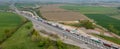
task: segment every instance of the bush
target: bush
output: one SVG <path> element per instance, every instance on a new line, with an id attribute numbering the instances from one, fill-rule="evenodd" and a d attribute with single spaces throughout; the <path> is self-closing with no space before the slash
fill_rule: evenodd
<path id="1" fill-rule="evenodd" d="M 34 42 L 40 41 L 40 36 L 35 30 L 32 36 L 32 41 L 36 41 Z"/>
<path id="2" fill-rule="evenodd" d="M 5 32 L 5 36 L 8 38 L 11 34 L 11 31 L 9 29 L 5 29 L 4 32 Z"/>
<path id="3" fill-rule="evenodd" d="M 80 21 L 81 25 L 87 29 L 94 29 L 95 28 L 93 24 L 93 23 L 88 20 L 83 20 L 85 21 Z"/>
<path id="4" fill-rule="evenodd" d="M 32 28 L 29 26 L 24 27 L 27 29 L 28 29 Z"/>
<path id="5" fill-rule="evenodd" d="M 34 10 L 38 16 L 45 20 L 48 20 L 42 16 L 40 11 L 39 8 L 38 9 L 34 9 Z"/>
<path id="6" fill-rule="evenodd" d="M 119 34 L 119 31 L 115 29 L 115 27 L 114 26 L 110 24 L 110 25 L 107 26 L 110 28 L 108 28 L 111 32 L 115 32 L 113 33 Z"/>
<path id="7" fill-rule="evenodd" d="M 81 27 L 81 23 L 77 23 L 73 24 L 68 24 L 68 25 L 77 27 Z"/>
<path id="8" fill-rule="evenodd" d="M 120 7 L 116 8 L 120 10 Z"/>
<path id="9" fill-rule="evenodd" d="M 43 47 L 45 44 L 45 42 L 44 41 L 40 41 L 39 43 L 39 47 Z"/>
<path id="10" fill-rule="evenodd" d="M 57 49 L 53 46 L 50 46 L 46 49 Z"/>
<path id="11" fill-rule="evenodd" d="M 57 43 L 56 43 L 58 47 L 58 49 L 67 49 L 66 45 L 64 45 L 64 44 L 61 40 L 57 40 Z"/>
<path id="12" fill-rule="evenodd" d="M 93 23 L 88 20 L 84 20 L 80 21 L 78 22 L 80 23 L 68 24 L 67 25 L 78 27 L 85 27 L 87 29 L 94 29 L 95 27 Z"/>

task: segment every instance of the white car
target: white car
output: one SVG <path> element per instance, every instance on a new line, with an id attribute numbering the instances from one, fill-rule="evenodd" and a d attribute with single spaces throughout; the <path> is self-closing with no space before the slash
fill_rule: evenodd
<path id="1" fill-rule="evenodd" d="M 77 35 L 78 31 L 76 30 L 72 30 L 69 32 L 74 33 L 76 33 Z"/>

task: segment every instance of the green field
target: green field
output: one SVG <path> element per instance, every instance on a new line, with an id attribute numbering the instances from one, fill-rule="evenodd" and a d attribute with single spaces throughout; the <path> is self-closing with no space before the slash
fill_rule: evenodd
<path id="1" fill-rule="evenodd" d="M 108 29 L 110 29 L 109 25 L 110 25 L 114 26 L 114 30 L 115 29 L 119 32 L 113 32 L 116 33 L 118 35 L 120 35 L 120 20 L 115 19 L 110 17 L 106 15 L 100 14 L 84 14 L 87 16 L 92 19 L 96 21 L 96 23 Z"/>
<path id="2" fill-rule="evenodd" d="M 32 32 L 30 31 L 34 29 L 32 29 L 32 24 L 33 23 L 29 22 L 27 23 L 20 28 L 14 35 L 4 42 L 1 46 L 2 49 L 61 49 L 59 48 L 66 49 L 79 49 L 81 48 L 72 45 L 68 45 L 60 42 L 58 41 L 59 42 L 53 41 L 51 40 L 46 37 L 44 37 L 40 36 L 37 32 Z M 27 25 L 28 27 L 29 25 L 30 29 L 26 28 Z M 32 33 L 32 35 L 30 34 Z M 60 46 L 61 45 L 63 46 Z"/>
<path id="3" fill-rule="evenodd" d="M 6 11 L 10 9 L 9 6 L 11 4 L 7 3 L 0 3 L 0 11 Z"/>
<path id="4" fill-rule="evenodd" d="M 29 49 L 29 47 L 32 49 L 31 47 L 33 47 L 33 44 L 31 44 L 29 40 L 31 39 L 29 37 L 27 37 L 28 33 L 31 31 L 25 28 L 25 26 L 26 26 L 28 25 L 31 26 L 31 23 L 28 23 L 24 25 L 16 33 L 14 33 L 15 34 L 4 42 L 1 46 L 3 49 Z M 30 46 L 28 47 L 28 46 Z"/>
<path id="5" fill-rule="evenodd" d="M 35 6 L 35 3 L 17 3 L 14 5 L 18 8 L 30 8 Z"/>
<path id="6" fill-rule="evenodd" d="M 63 5 L 65 6 L 61 6 L 59 7 L 67 10 L 70 10 L 79 12 L 83 14 L 103 14 L 108 15 L 112 17 L 120 20 L 120 10 L 118 9 L 116 8 L 118 7 L 110 7 L 96 6 L 89 6 L 75 5 Z"/>
<path id="7" fill-rule="evenodd" d="M 70 5 L 66 6 L 62 6 L 59 8 L 63 8 L 69 10 L 77 11 L 84 14 L 111 14 L 119 12 L 118 11 L 118 9 L 113 7 L 108 7 L 96 6 L 77 6 L 73 5 Z M 112 11 L 112 12 L 111 13 L 111 11 Z"/>
<path id="8" fill-rule="evenodd" d="M 25 19 L 24 19 L 18 15 L 13 13 L 7 12 L 0 12 L 0 41 L 1 41 L 6 38 L 5 34 L 5 30 L 10 30 L 10 31 L 14 30 L 17 26 L 23 23 L 24 20 L 25 22 Z"/>

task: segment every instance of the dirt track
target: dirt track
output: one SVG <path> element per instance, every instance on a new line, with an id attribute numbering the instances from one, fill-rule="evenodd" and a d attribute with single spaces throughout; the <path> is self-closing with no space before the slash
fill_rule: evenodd
<path id="1" fill-rule="evenodd" d="M 89 19 L 87 17 L 82 14 L 78 13 L 80 12 L 76 12 L 65 10 L 58 7 L 63 5 L 59 4 L 54 4 L 52 5 L 45 5 L 41 7 L 43 8 L 40 8 L 40 9 L 42 16 L 49 20 L 58 21 L 73 21 L 80 20 Z"/>

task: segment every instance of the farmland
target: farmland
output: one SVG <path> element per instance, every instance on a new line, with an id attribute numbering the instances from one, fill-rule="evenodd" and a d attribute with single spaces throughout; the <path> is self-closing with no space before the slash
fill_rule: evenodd
<path id="1" fill-rule="evenodd" d="M 73 5 L 69 5 L 67 6 L 60 6 L 60 8 L 63 8 L 68 10 L 77 11 L 84 14 L 110 14 L 117 13 L 117 10 L 119 10 L 113 7 L 108 7 L 96 6 L 77 6 Z M 111 13 L 111 11 L 112 11 L 112 12 Z"/>
<path id="2" fill-rule="evenodd" d="M 115 8 L 110 7 L 112 8 L 108 7 L 104 7 L 98 6 L 62 6 L 59 8 L 69 9 L 67 10 L 77 11 L 84 14 L 101 14 L 99 13 L 104 14 L 116 13 L 117 9 Z M 72 8 L 71 9 L 71 7 L 72 7 Z M 111 13 L 111 11 L 112 11 L 112 12 Z"/>
<path id="3" fill-rule="evenodd" d="M 36 5 L 33 3 L 17 3 L 14 5 L 18 8 L 23 8 L 34 7 Z"/>
<path id="4" fill-rule="evenodd" d="M 5 34 L 6 36 L 5 31 L 5 30 L 9 30 L 10 32 L 15 29 L 18 25 L 22 24 L 25 20 L 26 19 L 24 19 L 18 15 L 13 13 L 7 12 L 0 12 L 0 41 L 1 41 L 6 38 Z"/>
<path id="5" fill-rule="evenodd" d="M 53 41 L 46 37 L 44 37 L 38 34 L 39 33 L 35 31 L 31 31 L 33 30 L 32 25 L 32 24 L 33 23 L 29 22 L 25 24 L 19 29 L 18 30 L 14 35 L 4 42 L 1 46 L 2 49 L 58 49 L 62 48 L 63 49 L 79 49 L 81 48 L 71 45 L 65 44 L 59 41 L 55 42 L 57 41 Z M 31 27 L 29 29 L 25 27 L 27 26 Z M 32 32 L 32 36 L 31 34 Z"/>
<path id="6" fill-rule="evenodd" d="M 7 4 L 0 4 L 0 10 L 9 10 L 9 5 Z"/>
<path id="7" fill-rule="evenodd" d="M 62 5 L 60 4 L 54 4 L 52 5 L 45 5 L 40 8 L 40 11 L 43 17 L 49 20 L 58 21 L 73 21 L 80 20 L 89 19 L 87 17 L 83 15 L 78 12 L 74 12 L 66 10 L 65 10 L 58 7 Z"/>
<path id="8" fill-rule="evenodd" d="M 90 18 L 95 20 L 97 24 L 98 24 L 108 29 L 110 29 L 110 28 L 109 24 L 110 25 L 114 26 L 114 30 L 115 28 L 118 32 L 113 32 L 116 33 L 118 35 L 120 35 L 120 30 L 119 32 L 120 29 L 120 20 L 115 19 L 110 17 L 106 15 L 100 14 L 84 14 Z"/>
<path id="9" fill-rule="evenodd" d="M 118 35 L 120 35 L 120 27 L 119 23 L 120 25 L 120 20 L 119 15 L 120 17 L 118 9 L 114 7 L 109 7 L 95 6 L 85 6 L 71 5 L 66 5 L 64 6 L 60 6 L 60 8 L 63 8 L 68 10 L 75 11 L 79 12 L 85 15 L 89 18 L 92 19 L 98 24 L 104 27 Z M 110 28 L 111 28 L 111 29 L 110 30 Z"/>
<path id="10" fill-rule="evenodd" d="M 108 15 L 112 17 L 120 20 L 120 19 L 119 15 L 120 17 L 119 10 L 115 7 L 110 7 L 96 6 L 84 6 L 80 5 L 82 6 L 74 5 L 63 5 L 65 6 L 61 6 L 59 7 L 67 10 L 75 11 L 79 12 L 83 14 L 103 14 Z"/>

